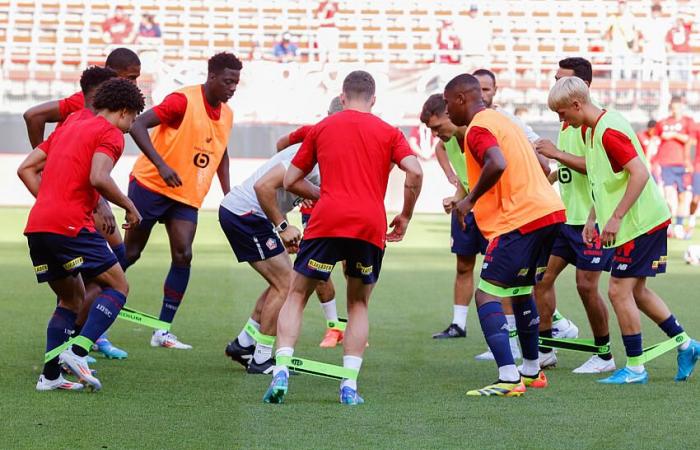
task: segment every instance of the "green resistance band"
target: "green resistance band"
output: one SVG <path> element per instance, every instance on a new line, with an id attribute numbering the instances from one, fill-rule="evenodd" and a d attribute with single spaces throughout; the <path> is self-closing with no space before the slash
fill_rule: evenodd
<path id="1" fill-rule="evenodd" d="M 56 357 L 65 350 L 74 344 L 84 348 L 89 351 L 93 344 L 91 340 L 83 336 L 77 336 L 72 338 L 55 348 L 51 350 L 45 354 L 45 363 Z"/>
<path id="2" fill-rule="evenodd" d="M 501 287 L 493 284 L 483 279 L 480 279 L 478 287 L 482 291 L 499 298 L 505 298 L 517 296 L 528 295 L 532 293 L 533 287 L 531 286 L 510 287 L 510 288 Z"/>
<path id="3" fill-rule="evenodd" d="M 539 337 L 539 346 L 547 348 L 554 348 L 600 354 L 605 354 L 610 352 L 610 344 L 600 345 L 595 345 L 595 341 L 592 339 L 573 339 L 553 338 Z"/>
<path id="4" fill-rule="evenodd" d="M 270 346 L 274 345 L 275 340 L 275 336 L 271 336 L 263 334 L 250 323 L 246 323 L 244 329 L 255 341 L 264 345 L 268 345 Z"/>
<path id="5" fill-rule="evenodd" d="M 641 365 L 654 359 L 674 349 L 690 339 L 686 332 L 680 334 L 658 344 L 645 348 L 641 356 L 635 357 L 628 357 L 628 365 Z"/>
<path id="6" fill-rule="evenodd" d="M 127 307 L 123 307 L 118 316 L 121 319 L 140 324 L 155 329 L 169 331 L 171 324 L 160 320 L 154 316 L 131 309 Z"/>
<path id="7" fill-rule="evenodd" d="M 514 338 L 518 336 L 518 334 L 517 330 L 514 329 L 509 331 L 509 338 Z"/>
<path id="8" fill-rule="evenodd" d="M 335 321 L 327 321 L 327 328 L 336 329 L 340 331 L 345 331 L 347 322 L 347 318 L 341 318 L 339 317 L 337 322 Z"/>
<path id="9" fill-rule="evenodd" d="M 284 365 L 294 372 L 304 373 L 338 380 L 347 379 L 357 380 L 359 371 L 357 370 L 320 362 L 294 357 L 280 356 L 275 358 L 278 365 Z"/>

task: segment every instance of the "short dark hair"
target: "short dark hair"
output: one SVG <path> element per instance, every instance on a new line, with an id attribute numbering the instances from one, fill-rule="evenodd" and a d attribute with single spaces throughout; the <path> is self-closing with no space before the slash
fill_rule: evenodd
<path id="1" fill-rule="evenodd" d="M 647 128 L 655 128 L 657 124 L 657 121 L 653 119 L 650 119 L 647 124 Z"/>
<path id="2" fill-rule="evenodd" d="M 349 73 L 345 78 L 343 82 L 342 90 L 346 97 L 350 99 L 361 97 L 367 100 L 371 99 L 375 94 L 376 87 L 374 78 L 367 71 L 357 70 Z"/>
<path id="3" fill-rule="evenodd" d="M 128 48 L 121 47 L 113 50 L 108 56 L 105 62 L 105 66 L 116 71 L 122 71 L 133 66 L 141 66 L 141 61 L 136 53 Z"/>
<path id="4" fill-rule="evenodd" d="M 432 116 L 440 117 L 445 113 L 447 108 L 447 104 L 442 94 L 433 94 L 426 100 L 422 108 L 420 115 L 420 121 L 426 125 Z"/>
<path id="5" fill-rule="evenodd" d="M 239 71 L 242 70 L 243 65 L 241 61 L 233 54 L 228 52 L 222 52 L 214 55 L 208 61 L 208 72 L 217 74 L 222 72 L 223 70 L 228 69 Z"/>
<path id="6" fill-rule="evenodd" d="M 452 91 L 458 88 L 462 88 L 466 91 L 471 90 L 477 90 L 481 96 L 481 89 L 480 85 L 478 81 L 473 75 L 467 74 L 460 74 L 455 77 L 450 81 L 446 85 L 444 90 L 445 92 Z"/>
<path id="7" fill-rule="evenodd" d="M 98 87 L 104 82 L 112 78 L 117 77 L 117 73 L 113 70 L 109 68 L 104 68 L 97 66 L 91 66 L 84 70 L 81 76 L 80 81 L 81 90 L 84 95 L 86 95 L 93 89 Z"/>
<path id="8" fill-rule="evenodd" d="M 487 76 L 491 78 L 493 82 L 494 86 L 496 86 L 496 77 L 494 73 L 489 70 L 485 69 L 478 69 L 471 74 L 476 77 L 479 76 Z"/>
<path id="9" fill-rule="evenodd" d="M 572 70 L 575 76 L 589 83 L 589 85 L 592 81 L 592 66 L 590 62 L 584 58 L 578 57 L 571 57 L 560 60 L 558 64 L 560 68 L 565 69 Z"/>
<path id="10" fill-rule="evenodd" d="M 677 95 L 673 95 L 671 98 L 670 102 L 671 104 L 676 103 L 683 103 L 683 99 L 681 96 Z"/>
<path id="11" fill-rule="evenodd" d="M 660 4 L 656 3 L 651 6 L 651 11 L 656 12 L 661 12 L 662 10 L 662 8 Z"/>
<path id="12" fill-rule="evenodd" d="M 142 112 L 145 106 L 145 100 L 140 90 L 135 84 L 128 80 L 119 78 L 113 78 L 102 83 L 97 90 L 93 103 L 94 110 L 101 110 L 106 109 L 110 111 L 118 111 L 124 109 L 133 112 L 138 113 Z"/>

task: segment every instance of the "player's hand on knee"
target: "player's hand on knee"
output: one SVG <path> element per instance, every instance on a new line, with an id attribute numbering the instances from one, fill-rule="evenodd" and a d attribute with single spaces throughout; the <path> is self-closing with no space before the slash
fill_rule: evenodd
<path id="1" fill-rule="evenodd" d="M 109 205 L 106 201 L 99 201 L 94 213 L 97 219 L 101 224 L 102 231 L 107 235 L 111 235 L 115 231 L 116 227 L 116 219 Z"/>
<path id="2" fill-rule="evenodd" d="M 130 210 L 127 210 L 126 215 L 126 219 L 125 217 L 126 223 L 121 227 L 126 230 L 135 228 L 141 221 L 142 217 L 137 209 L 134 208 Z"/>

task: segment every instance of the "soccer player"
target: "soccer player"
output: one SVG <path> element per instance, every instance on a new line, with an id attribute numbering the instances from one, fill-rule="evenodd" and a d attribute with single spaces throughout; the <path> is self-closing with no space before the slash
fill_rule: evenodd
<path id="1" fill-rule="evenodd" d="M 226 348 L 226 354 L 234 360 L 247 367 L 247 373 L 262 374 L 271 373 L 274 362 L 272 355 L 273 342 L 277 332 L 277 318 L 288 293 L 292 275 L 292 263 L 288 253 L 296 253 L 301 237 L 301 231 L 288 223 L 286 216 L 303 198 L 317 198 L 319 192 L 320 178 L 317 166 L 305 177 L 310 183 L 308 193 L 301 197 L 284 190 L 283 184 L 285 173 L 298 150 L 289 148 L 276 154 L 239 185 L 232 188 L 222 201 L 219 211 L 219 222 L 239 262 L 248 262 L 269 284 L 259 298 L 247 325 L 254 327 L 265 338 L 255 341 L 245 328 Z"/>
<path id="2" fill-rule="evenodd" d="M 456 274 L 454 284 L 453 322 L 442 332 L 433 334 L 433 338 L 438 339 L 466 337 L 466 329 L 468 309 L 474 289 L 473 273 L 477 253 L 485 253 L 487 242 L 477 227 L 472 212 L 466 218 L 466 228 L 463 229 L 455 211 L 451 213 L 451 252 L 456 255 Z M 435 150 L 436 157 L 448 180 L 457 189 L 454 197 L 463 198 L 469 190 L 469 186 L 466 173 L 466 161 L 464 155 L 463 145 L 466 128 L 454 126 L 447 115 L 446 104 L 442 94 L 433 94 L 427 99 L 422 108 L 420 119 L 431 131 L 433 135 L 440 139 Z M 520 352 L 516 343 L 512 351 Z"/>
<path id="3" fill-rule="evenodd" d="M 690 151 L 694 123 L 692 119 L 684 114 L 684 105 L 681 97 L 675 96 L 671 98 L 670 107 L 671 116 L 659 121 L 656 126 L 661 141 L 654 161 L 660 166 L 665 198 L 670 208 L 674 223 L 670 236 L 680 239 L 684 239 L 685 235 L 683 226 L 685 217 L 688 213 L 692 195 L 684 178 L 685 174 L 692 172 L 692 167 Z"/>
<path id="4" fill-rule="evenodd" d="M 608 294 L 616 314 L 628 360 L 625 367 L 617 370 L 610 376 L 598 381 L 607 384 L 645 384 L 648 380 L 643 358 L 640 310 L 656 323 L 669 338 L 686 337 L 684 330 L 661 298 L 646 285 L 647 278 L 666 271 L 667 238 L 666 233 L 671 217 L 668 207 L 650 176 L 640 144 L 630 124 L 616 111 L 602 110 L 591 102 L 588 86 L 579 77 L 563 77 L 558 80 L 550 92 L 548 102 L 550 109 L 558 114 L 560 119 L 575 128 L 587 127 L 585 161 L 587 175 L 593 198 L 593 207 L 583 230 L 583 239 L 592 244 L 597 240 L 596 221 L 601 230 L 599 237 L 606 248 L 615 248 Z M 678 370 L 675 380 L 686 380 L 692 372 L 700 354 L 700 342 L 687 338 L 678 348 Z"/>
<path id="5" fill-rule="evenodd" d="M 609 345 L 608 310 L 598 288 L 602 271 L 609 271 L 612 263 L 613 250 L 603 248 L 599 239 L 592 244 L 583 241 L 582 231 L 593 203 L 588 181 L 586 177 L 584 130 L 572 127 L 564 121 L 560 130 L 556 146 L 549 140 L 538 140 L 535 145 L 539 153 L 558 162 L 558 177 L 560 194 L 566 208 L 567 221 L 561 228 L 553 247 L 543 278 L 535 287 L 535 297 L 540 315 L 540 336 L 551 338 L 556 325 L 552 323 L 556 304 L 555 280 L 568 264 L 576 266 L 576 287 L 587 314 L 596 346 Z M 555 78 L 559 79 L 565 76 L 576 76 L 589 86 L 592 81 L 592 66 L 586 59 L 576 57 L 561 60 Z M 617 367 L 610 352 L 594 356 L 572 371 L 576 373 L 600 373 L 612 371 Z M 557 365 L 557 357 L 552 348 L 542 347 L 540 351 L 540 367 L 545 368 Z"/>
<path id="6" fill-rule="evenodd" d="M 326 321 L 327 325 L 334 324 L 333 326 L 328 326 L 321 342 L 319 346 L 323 348 L 332 348 L 343 341 L 343 331 L 337 328 L 338 318 L 335 288 L 332 279 L 329 278 L 328 281 L 320 281 L 316 288 L 316 294 L 322 308 Z M 299 128 L 288 134 L 281 137 L 277 143 L 277 152 L 284 150 L 290 146 L 301 143 L 311 127 L 307 125 Z M 303 227 L 306 227 L 313 211 L 316 202 L 306 199 L 300 205 L 300 210 Z M 339 96 L 335 96 L 332 100 L 329 106 L 328 115 L 341 111 L 343 107 Z"/>
<path id="7" fill-rule="evenodd" d="M 113 79 L 103 83 L 96 93 L 93 105 L 97 114 L 70 121 L 30 153 L 18 169 L 18 175 L 37 200 L 30 212 L 25 230 L 38 283 L 48 282 L 59 301 L 47 327 L 47 352 L 61 345 L 71 337 L 77 314 L 85 297 L 85 281 L 94 281 L 102 287 L 101 293 L 93 303 L 86 322 L 72 345 L 57 356 L 46 362 L 36 387 L 40 391 L 60 389 L 79 390 L 83 385 L 67 381 L 60 375 L 59 363 L 66 364 L 73 373 L 96 390 L 101 389 L 101 383 L 90 371 L 86 357 L 93 344 L 113 323 L 126 301 L 128 286 L 123 270 L 102 236 L 95 231 L 93 213 L 100 195 L 126 210 L 126 230 L 137 225 L 142 218 L 135 206 L 119 189 L 109 173 L 122 154 L 124 143 L 123 133 L 127 132 L 135 117 L 144 108 L 144 99 L 137 86 L 125 80 Z"/>
<path id="8" fill-rule="evenodd" d="M 223 52 L 209 58 L 207 81 L 202 85 L 188 86 L 168 95 L 163 102 L 141 115 L 135 122 L 130 133 L 135 142 L 143 153 L 135 163 L 129 185 L 129 196 L 143 215 L 143 220 L 139 226 L 128 230 L 125 237 L 127 259 L 129 266 L 137 261 L 146 245 L 155 222 L 164 222 L 168 236 L 171 253 L 171 266 L 164 283 L 162 308 L 159 317 L 161 321 L 172 323 L 186 290 L 189 281 L 193 242 L 197 226 L 198 210 L 210 187 L 214 174 L 218 175 L 224 195 L 230 191 L 229 164 L 227 145 L 233 121 L 233 111 L 225 104 L 234 94 L 240 79 L 242 63 L 235 55 Z M 181 349 L 191 349 L 190 345 L 180 342 L 176 336 L 166 330 L 155 330 L 151 339 L 151 346 Z M 156 127 L 150 136 L 147 129 Z"/>
<path id="9" fill-rule="evenodd" d="M 463 199 L 451 206 L 457 209 L 461 222 L 473 210 L 477 225 L 489 242 L 475 295 L 479 318 L 484 335 L 498 367 L 498 381 L 479 390 L 467 391 L 468 396 L 521 396 L 527 387 L 542 388 L 547 386 L 547 379 L 538 362 L 538 332 L 539 318 L 531 290 L 544 270 L 549 253 L 561 223 L 565 221 L 564 206 L 547 179 L 531 146 L 522 130 L 505 116 L 485 106 L 478 80 L 468 73 L 453 78 L 446 86 L 444 93 L 450 119 L 456 126 L 467 126 L 465 144 L 470 193 Z M 510 297 L 523 356 L 523 365 L 519 374 L 508 342 L 509 332 L 500 299 Z"/>
<path id="10" fill-rule="evenodd" d="M 541 137 L 519 118 L 512 114 L 507 110 L 501 108 L 493 102 L 498 89 L 495 75 L 490 71 L 486 69 L 478 69 L 471 74 L 479 81 L 484 103 L 487 108 L 491 108 L 503 114 L 522 129 L 530 143 L 534 149 L 535 142 Z M 554 316 L 556 319 L 553 327 L 556 331 L 554 336 L 562 338 L 574 338 L 578 336 L 578 328 L 573 322 L 566 318 L 556 309 Z M 515 335 L 516 326 L 514 313 L 510 304 L 510 300 L 504 299 L 502 303 L 511 336 L 510 343 L 514 358 L 516 360 L 521 357 L 518 345 L 518 339 Z M 550 174 L 549 160 L 543 156 L 536 154 L 540 165 L 546 175 Z M 481 360 L 494 360 L 493 354 L 487 350 L 486 352 L 476 355 L 474 359 Z"/>
<path id="11" fill-rule="evenodd" d="M 400 241 L 406 232 L 422 183 L 422 169 L 401 132 L 370 113 L 375 101 L 375 81 L 368 72 L 354 71 L 345 77 L 341 96 L 344 110 L 326 118 L 311 129 L 285 175 L 284 186 L 288 191 L 304 196 L 309 183 L 304 178 L 318 162 L 322 182 L 320 196 L 305 232 L 294 266 L 295 271 L 290 290 L 278 319 L 276 361 L 273 379 L 264 396 L 264 402 L 282 403 L 288 387 L 288 367 L 279 363 L 282 357 L 291 358 L 299 335 L 304 308 L 319 279 L 326 281 L 337 261 L 346 260 L 348 322 L 343 342 L 344 350 L 343 367 L 359 372 L 369 330 L 367 307 L 371 292 L 379 277 L 386 241 Z M 389 223 L 393 230 L 387 234 L 386 216 L 384 201 L 389 174 L 395 163 L 406 173 L 403 210 Z M 356 379 L 342 379 L 339 394 L 341 404 L 356 405 L 364 402 L 358 393 Z"/>
<path id="12" fill-rule="evenodd" d="M 36 148 L 44 139 L 45 128 L 47 123 L 57 123 L 57 129 L 73 113 L 89 106 L 89 100 L 82 90 L 62 100 L 45 102 L 30 108 L 23 114 L 31 147 Z M 97 231 L 107 239 L 110 247 L 117 257 L 122 267 L 126 267 L 125 247 L 110 206 L 108 202 L 101 200 L 95 212 L 95 224 Z M 105 67 L 114 71 L 118 77 L 123 78 L 135 83 L 140 75 L 141 63 L 138 55 L 128 48 L 115 48 L 108 56 L 105 62 Z M 96 349 L 107 357 L 113 359 L 123 359 L 128 356 L 127 352 L 113 345 L 106 335 L 96 341 Z M 79 321 L 85 318 L 80 316 Z"/>

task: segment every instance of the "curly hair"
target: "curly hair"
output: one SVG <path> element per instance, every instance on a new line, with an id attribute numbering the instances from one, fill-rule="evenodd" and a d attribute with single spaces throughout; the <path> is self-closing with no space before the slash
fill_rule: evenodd
<path id="1" fill-rule="evenodd" d="M 104 68 L 97 66 L 91 66 L 84 70 L 81 76 L 80 81 L 81 90 L 85 96 L 92 90 L 96 88 L 104 82 L 112 78 L 117 77 L 117 73 L 113 70 L 109 68 Z"/>
<path id="2" fill-rule="evenodd" d="M 97 91 L 93 103 L 94 110 L 101 110 L 106 109 L 110 111 L 118 111 L 124 109 L 137 113 L 141 113 L 145 106 L 145 100 L 139 88 L 133 83 L 126 79 L 114 78 L 101 84 Z"/>
<path id="3" fill-rule="evenodd" d="M 217 74 L 221 72 L 226 69 L 236 70 L 238 71 L 242 70 L 243 64 L 234 54 L 226 52 L 222 52 L 217 54 L 216 54 L 208 60 L 208 72 Z"/>

